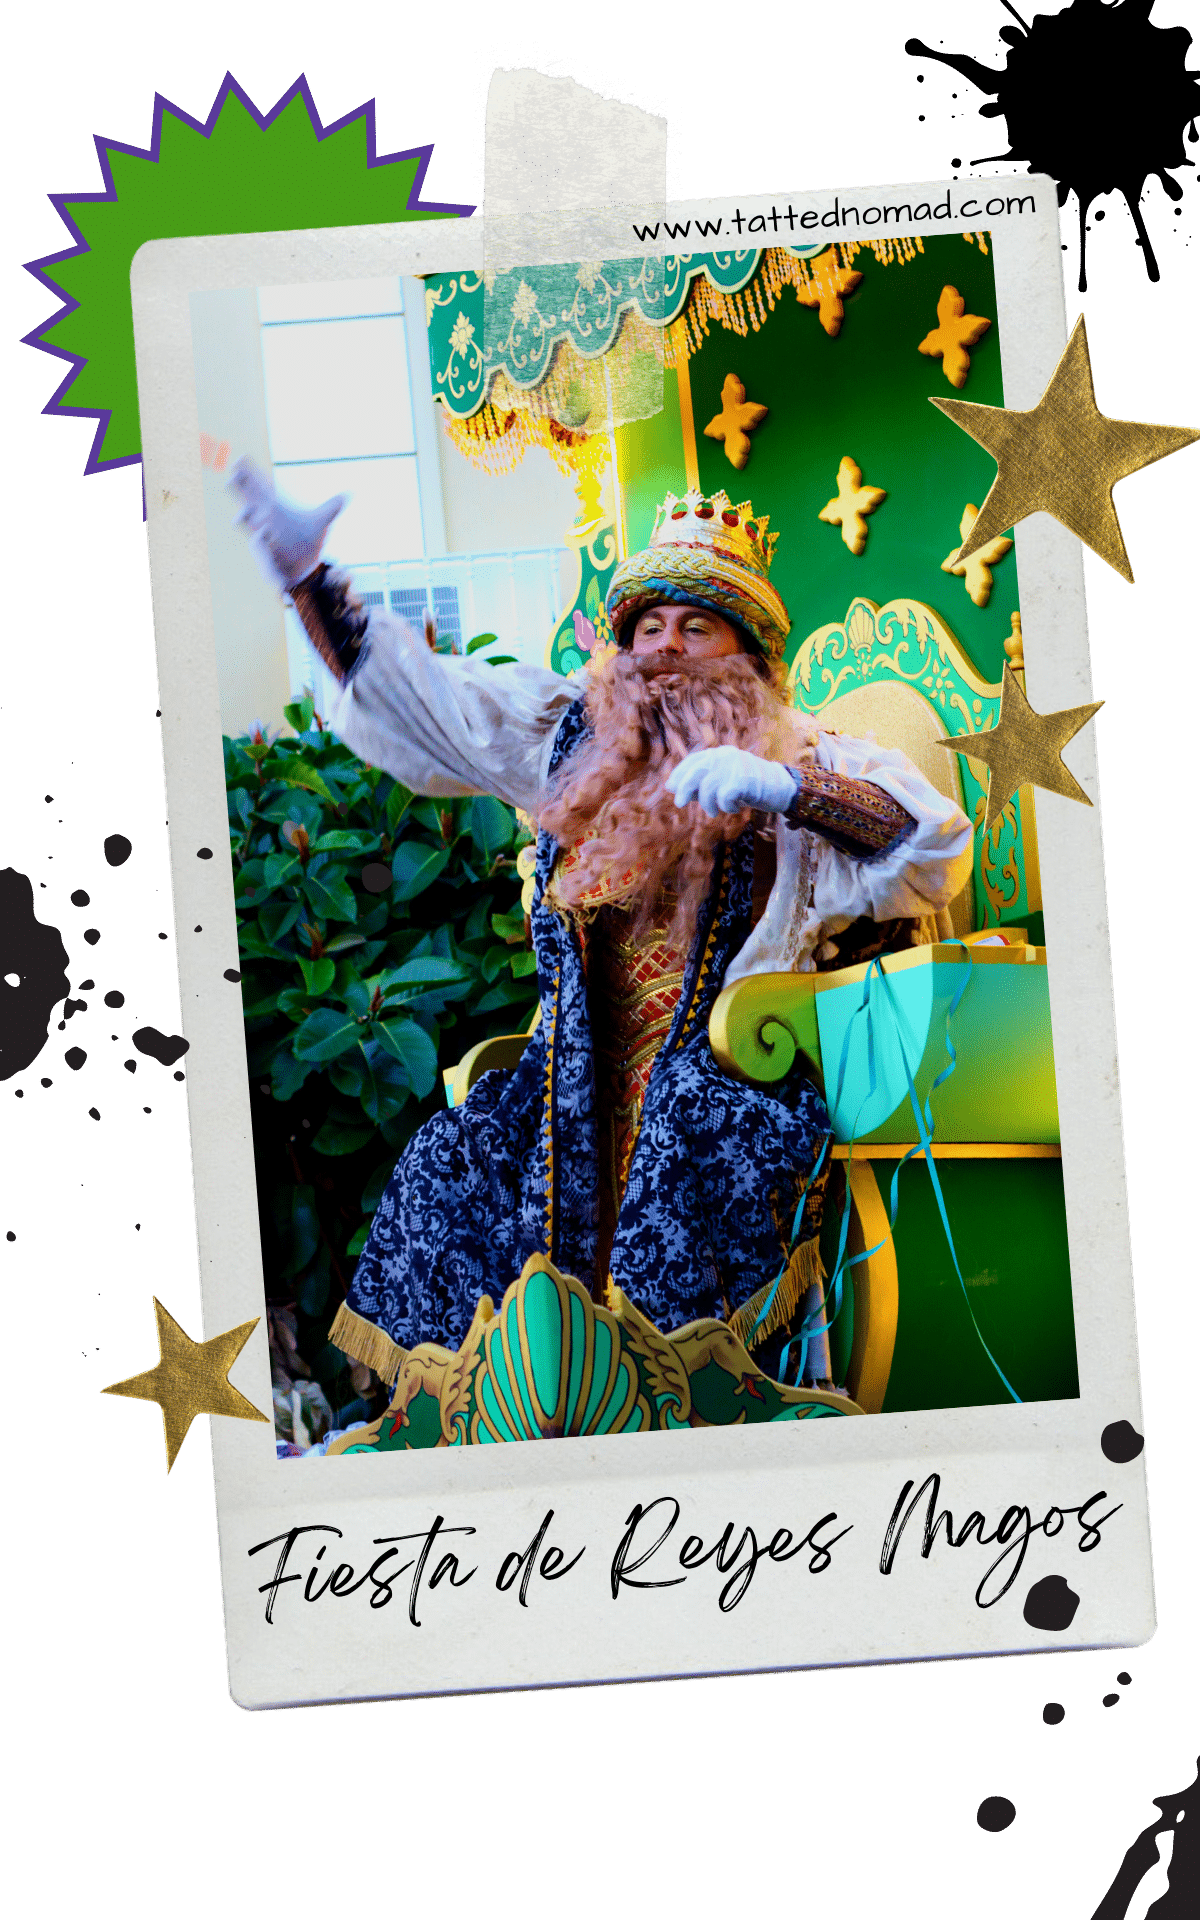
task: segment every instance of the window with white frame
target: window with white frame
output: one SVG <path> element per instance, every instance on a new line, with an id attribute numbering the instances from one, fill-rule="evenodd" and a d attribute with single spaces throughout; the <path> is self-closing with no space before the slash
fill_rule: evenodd
<path id="1" fill-rule="evenodd" d="M 360 281 L 264 287 L 258 293 L 268 437 L 276 482 L 281 492 L 304 505 L 317 505 L 338 492 L 348 497 L 326 543 L 329 556 L 351 571 L 360 598 L 419 624 L 427 610 L 434 615 L 441 644 L 458 652 L 481 631 L 498 635 L 493 648 L 541 664 L 547 637 L 560 613 L 562 553 L 559 547 L 447 554 L 438 433 L 428 367 L 423 292 L 420 282 L 393 277 Z M 311 686 L 323 712 L 334 695 L 334 684 L 308 645 L 294 612 L 286 617 L 292 689 Z"/>

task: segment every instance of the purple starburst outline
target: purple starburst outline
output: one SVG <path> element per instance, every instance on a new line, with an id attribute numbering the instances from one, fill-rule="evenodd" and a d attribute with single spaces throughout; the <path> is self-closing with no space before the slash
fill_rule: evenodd
<path id="1" fill-rule="evenodd" d="M 322 141 L 361 119 L 365 124 L 368 168 L 387 166 L 415 159 L 419 163 L 404 212 L 469 217 L 475 210 L 473 206 L 421 200 L 421 192 L 433 152 L 433 142 L 390 154 L 376 153 L 375 103 L 373 97 L 325 127 L 303 72 L 267 113 L 261 113 L 230 71 L 226 72 L 205 122 L 201 122 L 155 91 L 151 144 L 147 149 L 93 135 L 104 186 L 100 191 L 55 193 L 47 196 L 76 244 L 23 265 L 62 303 L 58 310 L 24 337 L 21 342 L 68 363 L 68 373 L 41 412 L 59 417 L 95 419 L 97 426 L 84 471 L 85 476 L 141 463 L 141 454 L 102 459 L 100 454 L 113 409 L 68 405 L 63 398 L 88 362 L 86 357 L 56 345 L 42 337 L 78 308 L 81 303 L 55 282 L 49 270 L 91 251 L 89 244 L 68 208 L 118 200 L 109 156 L 116 154 L 158 162 L 165 113 L 207 138 L 211 137 L 221 112 L 231 98 L 237 99 L 264 132 L 296 98 L 302 98 L 317 140 Z"/>

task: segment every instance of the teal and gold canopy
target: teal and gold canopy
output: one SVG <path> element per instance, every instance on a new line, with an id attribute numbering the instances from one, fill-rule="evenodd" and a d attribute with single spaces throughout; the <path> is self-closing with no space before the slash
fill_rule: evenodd
<path id="1" fill-rule="evenodd" d="M 432 274 L 425 279 L 433 391 L 454 417 L 468 418 L 485 403 L 498 373 L 505 375 L 513 388 L 530 391 L 545 378 L 558 343 L 568 341 L 583 359 L 596 359 L 611 349 L 626 314 L 633 310 L 653 328 L 663 329 L 682 314 L 694 281 L 703 277 L 717 294 L 734 295 L 748 287 L 759 266 L 763 249 L 625 259 L 607 259 L 507 270 Z M 802 260 L 821 252 L 828 243 L 777 249 Z"/>

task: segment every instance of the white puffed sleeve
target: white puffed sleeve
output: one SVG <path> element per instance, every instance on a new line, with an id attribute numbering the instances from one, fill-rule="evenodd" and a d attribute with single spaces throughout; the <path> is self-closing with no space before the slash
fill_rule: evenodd
<path id="1" fill-rule="evenodd" d="M 880 921 L 903 917 L 926 918 L 949 905 L 969 879 L 972 867 L 972 828 L 964 812 L 932 785 L 903 753 L 847 736 L 818 733 L 816 760 L 823 769 L 852 779 L 869 781 L 891 795 L 915 819 L 916 826 L 890 849 L 873 858 L 857 859 L 820 840 L 812 900 L 813 908 L 829 933 L 837 932 L 862 915 Z"/>
<path id="2" fill-rule="evenodd" d="M 357 756 L 389 773 L 419 794 L 443 798 L 486 793 L 532 813 L 544 782 L 557 729 L 567 708 L 583 691 L 581 680 L 520 663 L 492 666 L 480 658 L 436 654 L 406 622 L 374 610 L 368 624 L 366 656 L 341 689 L 328 719 L 331 729 Z"/>

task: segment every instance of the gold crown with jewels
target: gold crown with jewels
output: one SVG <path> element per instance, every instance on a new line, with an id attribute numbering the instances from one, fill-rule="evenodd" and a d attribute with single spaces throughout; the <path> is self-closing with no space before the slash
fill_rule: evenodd
<path id="1" fill-rule="evenodd" d="M 783 600 L 767 578 L 779 535 L 769 531 L 769 516 L 755 514 L 749 500 L 735 505 L 723 490 L 709 496 L 690 488 L 682 497 L 669 492 L 658 509 L 648 546 L 620 564 L 613 575 L 605 605 L 615 635 L 622 638 L 630 620 L 652 605 L 689 599 L 715 608 L 741 624 L 772 659 L 781 659 L 791 623 Z"/>

